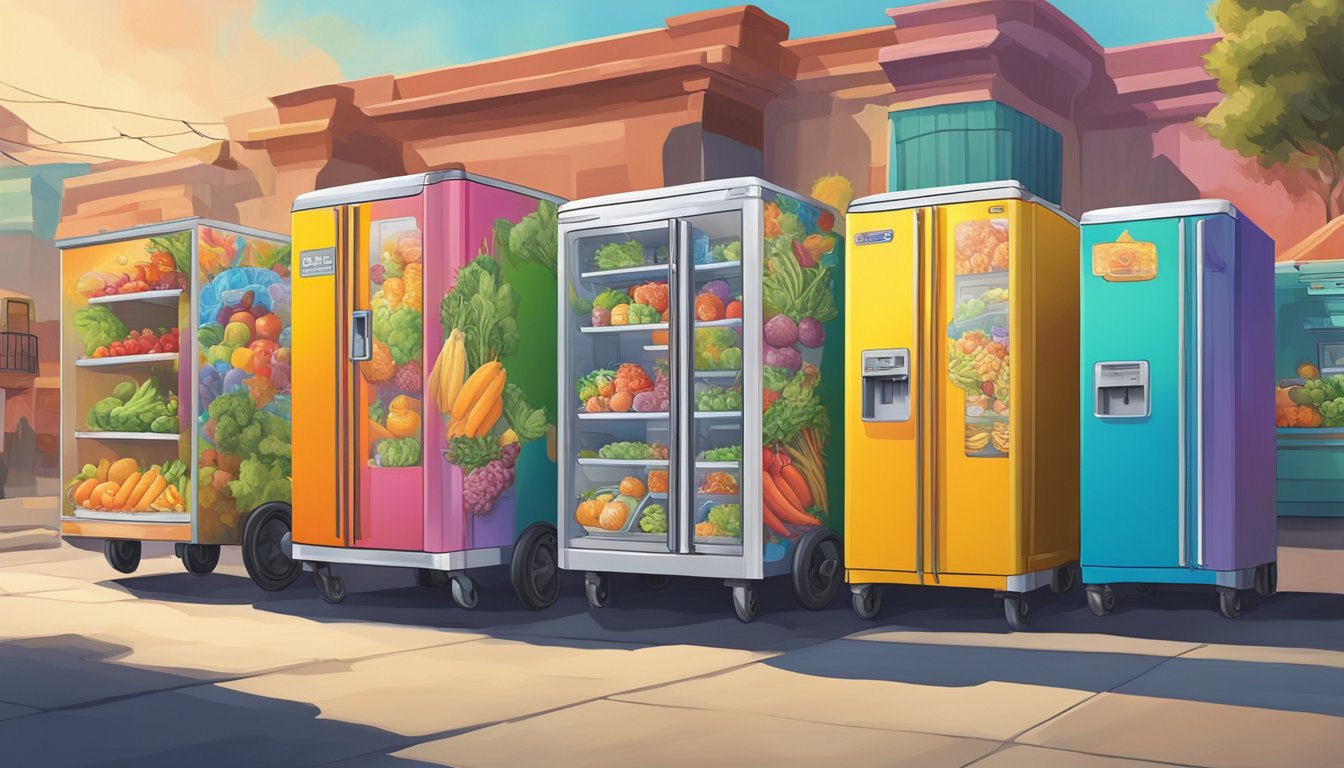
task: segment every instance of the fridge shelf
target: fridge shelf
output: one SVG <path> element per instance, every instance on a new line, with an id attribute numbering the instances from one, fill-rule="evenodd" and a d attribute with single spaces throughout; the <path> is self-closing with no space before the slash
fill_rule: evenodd
<path id="1" fill-rule="evenodd" d="M 696 411 L 694 415 L 698 419 L 740 419 L 742 416 L 742 411 L 736 410 L 734 411 Z"/>
<path id="2" fill-rule="evenodd" d="M 652 344 L 648 345 L 643 345 L 643 350 L 651 352 L 666 352 L 669 350 L 669 346 L 665 344 Z"/>
<path id="3" fill-rule="evenodd" d="M 87 358 L 76 360 L 74 364 L 78 367 L 85 368 L 99 368 L 122 367 L 128 368 L 151 367 L 159 363 L 176 362 L 179 356 L 178 352 L 166 352 L 162 353 L 156 353 L 97 358 Z"/>
<path id="4" fill-rule="evenodd" d="M 668 264 L 652 264 L 618 269 L 589 271 L 580 273 L 581 279 L 600 283 L 621 282 L 631 278 L 668 272 Z"/>
<path id="5" fill-rule="evenodd" d="M 743 374 L 739 368 L 732 370 L 698 370 L 694 371 L 694 376 L 698 378 L 735 378 Z"/>
<path id="6" fill-rule="evenodd" d="M 577 458 L 578 465 L 585 466 L 610 467 L 667 467 L 670 462 L 666 459 L 616 459 L 594 458 Z"/>
<path id="7" fill-rule="evenodd" d="M 638 331 L 647 332 L 659 330 L 668 330 L 668 323 L 657 323 L 655 324 L 644 324 L 601 326 L 583 326 L 579 329 L 581 333 L 616 333 L 630 331 Z"/>
<path id="8" fill-rule="evenodd" d="M 736 271 L 741 269 L 742 262 L 740 261 L 715 262 L 707 263 L 698 263 L 694 265 L 694 271 L 698 274 L 710 272 L 711 273 Z"/>
<path id="9" fill-rule="evenodd" d="M 174 433 L 132 432 L 98 431 L 76 431 L 74 435 L 76 439 L 142 441 L 170 441 L 175 442 L 179 440 L 179 435 Z"/>
<path id="10" fill-rule="evenodd" d="M 77 519 L 138 523 L 142 522 L 175 523 L 190 522 L 190 512 L 145 512 L 123 511 L 103 511 L 91 510 L 79 507 L 74 507 L 72 516 Z"/>
<path id="11" fill-rule="evenodd" d="M 740 327 L 742 324 L 742 318 L 725 318 L 725 319 L 710 321 L 698 321 L 694 324 L 696 328 L 733 327 Z"/>
<path id="12" fill-rule="evenodd" d="M 735 470 L 740 468 L 742 462 L 730 461 L 706 461 L 703 460 L 694 462 L 697 469 L 710 469 Z"/>
<path id="13" fill-rule="evenodd" d="M 93 305 L 129 302 L 141 302 L 154 304 L 167 307 L 176 307 L 179 299 L 183 292 L 182 288 L 162 290 L 146 291 L 128 294 L 117 294 L 90 298 L 87 303 Z"/>
<path id="14" fill-rule="evenodd" d="M 631 412 L 581 412 L 577 414 L 579 419 L 588 420 L 610 421 L 623 420 L 653 420 L 666 419 L 669 415 L 667 411 L 653 412 Z"/>

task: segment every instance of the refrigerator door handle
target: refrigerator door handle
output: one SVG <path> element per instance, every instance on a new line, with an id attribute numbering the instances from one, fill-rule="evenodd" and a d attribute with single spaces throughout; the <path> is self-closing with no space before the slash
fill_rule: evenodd
<path id="1" fill-rule="evenodd" d="M 356 310 L 351 313 L 351 323 L 349 360 L 356 362 L 367 361 L 371 359 L 371 310 Z"/>
<path id="2" fill-rule="evenodd" d="M 1195 260 L 1193 266 L 1195 273 L 1195 385 L 1196 389 L 1194 402 L 1195 414 L 1195 442 L 1194 453 L 1195 475 L 1195 565 L 1201 568 L 1204 564 L 1204 441 L 1203 437 L 1204 403 L 1204 299 L 1205 219 L 1197 219 L 1195 223 Z"/>
<path id="3" fill-rule="evenodd" d="M 683 220 L 675 220 L 669 266 L 669 305 L 675 309 L 669 315 L 669 377 L 674 390 L 669 406 L 670 436 L 669 488 L 670 494 L 669 503 L 674 510 L 669 516 L 670 550 L 679 554 L 691 554 L 693 540 L 692 505 L 695 498 L 694 441 L 693 413 L 694 405 L 694 378 L 686 372 L 691 371 L 693 332 L 694 267 L 690 252 L 692 237 L 691 224 Z"/>
<path id="4" fill-rule="evenodd" d="M 1178 219 L 1178 347 L 1178 395 L 1177 399 L 1178 435 L 1178 563 L 1180 567 L 1187 567 L 1187 539 L 1186 534 L 1188 513 L 1187 462 L 1187 445 L 1186 404 L 1188 395 L 1187 388 L 1187 348 L 1186 329 L 1187 277 L 1185 230 L 1185 219 Z"/>
<path id="5" fill-rule="evenodd" d="M 937 318 L 939 281 L 938 277 L 939 233 L 937 225 L 938 211 L 937 207 L 929 209 L 930 246 L 929 250 L 928 303 L 926 314 L 924 345 L 926 363 L 936 358 L 935 343 Z M 937 496 L 938 483 L 936 476 L 931 478 L 929 510 L 932 576 L 935 584 L 939 584 L 939 500 Z M 938 390 L 938 384 L 929 388 L 929 411 L 931 424 L 929 434 L 929 456 L 935 459 L 929 462 L 931 474 L 936 474 L 940 463 L 937 459 L 940 448 L 938 437 L 938 427 L 940 420 Z"/>
<path id="6" fill-rule="evenodd" d="M 918 578 L 922 583 L 924 572 L 924 437 L 925 421 L 924 404 L 926 380 L 925 369 L 925 345 L 919 335 L 919 329 L 923 327 L 922 317 L 923 293 L 921 284 L 922 230 L 923 209 L 915 208 L 913 213 L 912 257 L 914 322 L 912 327 L 915 331 L 918 350 L 912 363 L 916 366 L 915 451 L 915 515 L 916 519 L 915 554 L 915 568 Z"/>

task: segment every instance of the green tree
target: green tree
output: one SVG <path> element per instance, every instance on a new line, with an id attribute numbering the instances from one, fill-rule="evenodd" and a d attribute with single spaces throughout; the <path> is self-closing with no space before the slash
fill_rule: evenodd
<path id="1" fill-rule="evenodd" d="M 1327 222 L 1344 212 L 1344 0 L 1215 0 L 1209 12 L 1224 36 L 1204 58 L 1206 70 L 1215 78 L 1225 98 L 1199 123 L 1224 146 L 1259 161 L 1265 167 L 1279 166 L 1302 173 L 1324 204 Z"/>

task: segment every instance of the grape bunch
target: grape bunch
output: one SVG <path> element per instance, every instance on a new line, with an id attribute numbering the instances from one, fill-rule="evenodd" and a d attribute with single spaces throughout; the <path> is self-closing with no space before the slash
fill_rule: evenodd
<path id="1" fill-rule="evenodd" d="M 465 478 L 463 484 L 463 495 L 468 514 L 478 516 L 490 513 L 499 497 L 515 482 L 515 463 L 521 447 L 516 443 L 511 443 L 502 447 L 500 458 L 470 472 Z"/>
<path id="2" fill-rule="evenodd" d="M 154 290 L 166 290 L 181 289 L 185 290 L 187 287 L 187 278 L 185 274 L 179 271 L 169 271 L 162 274 L 151 287 Z"/>

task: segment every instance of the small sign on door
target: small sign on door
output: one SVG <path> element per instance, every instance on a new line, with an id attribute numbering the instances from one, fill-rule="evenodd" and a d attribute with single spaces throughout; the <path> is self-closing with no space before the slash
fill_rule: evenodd
<path id="1" fill-rule="evenodd" d="M 299 277 L 310 277 L 334 275 L 336 263 L 335 251 L 334 247 L 301 251 L 299 257 Z"/>

